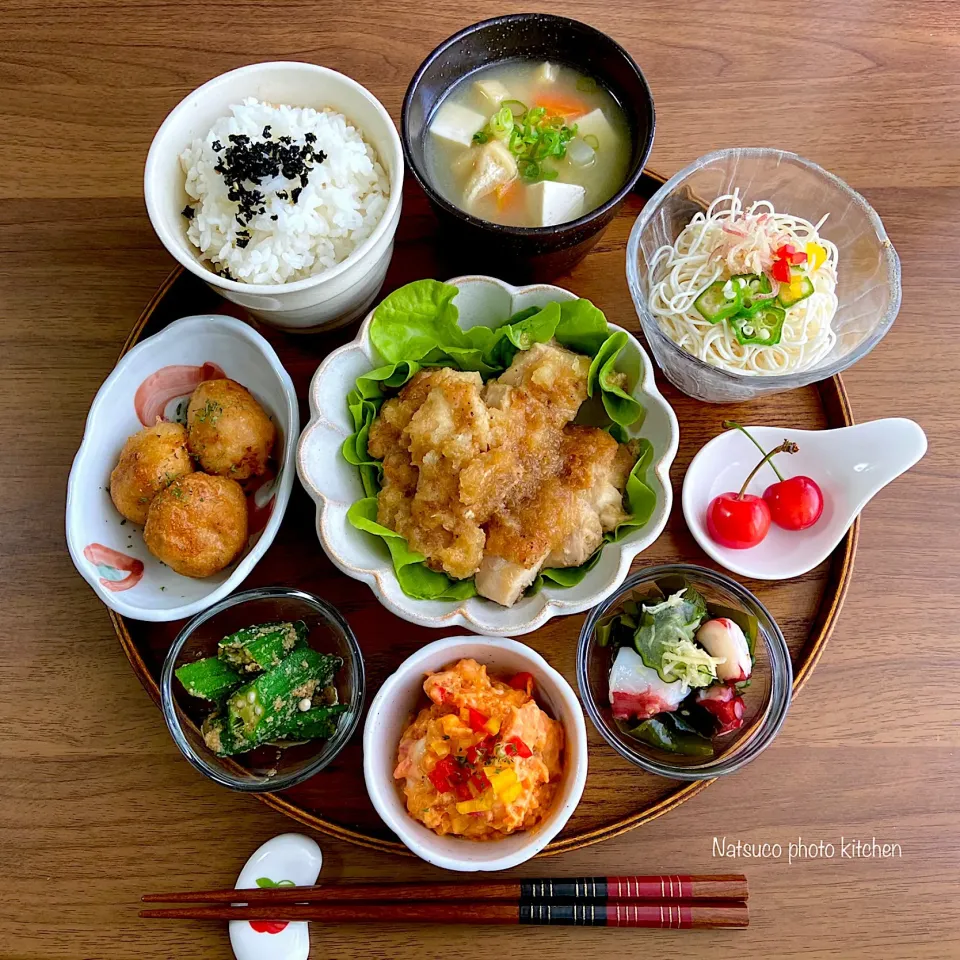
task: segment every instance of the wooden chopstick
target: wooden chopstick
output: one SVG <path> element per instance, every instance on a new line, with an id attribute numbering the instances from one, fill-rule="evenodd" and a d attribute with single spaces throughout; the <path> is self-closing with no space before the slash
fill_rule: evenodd
<path id="1" fill-rule="evenodd" d="M 508 903 L 487 902 L 473 903 L 426 903 L 422 902 L 359 904 L 265 904 L 242 907 L 212 906 L 142 910 L 138 916 L 150 919 L 300 921 L 317 921 L 327 923 L 377 922 L 400 923 L 571 925 L 671 929 L 742 928 L 750 924 L 747 903 L 728 901 L 676 902 L 636 901 L 606 904 Z"/>
<path id="2" fill-rule="evenodd" d="M 413 901 L 454 901 L 481 902 L 502 901 L 529 904 L 574 901 L 578 903 L 607 903 L 648 901 L 681 902 L 704 900 L 748 900 L 747 878 L 742 875 L 677 875 L 554 879 L 514 882 L 464 882 L 385 884 L 326 884 L 311 886 L 241 890 L 235 889 L 146 895 L 141 898 L 144 903 L 214 903 L 281 904 Z"/>

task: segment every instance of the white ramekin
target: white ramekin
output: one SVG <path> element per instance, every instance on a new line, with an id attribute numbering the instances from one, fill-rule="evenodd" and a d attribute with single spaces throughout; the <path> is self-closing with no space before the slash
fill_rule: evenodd
<path id="1" fill-rule="evenodd" d="M 436 866 L 455 871 L 491 871 L 507 869 L 533 858 L 562 830 L 581 799 L 586 780 L 588 764 L 585 720 L 579 701 L 567 681 L 530 647 L 514 640 L 470 635 L 450 637 L 430 643 L 403 662 L 381 687 L 369 710 L 364 730 L 364 775 L 370 800 L 385 823 L 413 853 Z M 562 723 L 565 732 L 564 775 L 550 811 L 536 827 L 495 841 L 479 842 L 452 836 L 438 836 L 407 813 L 400 788 L 393 776 L 401 736 L 422 698 L 425 675 L 469 657 L 487 666 L 491 676 L 506 677 L 525 671 L 533 674 L 535 685 L 534 695 L 539 704 Z"/>
<path id="2" fill-rule="evenodd" d="M 274 326 L 298 332 L 341 325 L 362 316 L 378 294 L 392 255 L 394 237 L 400 217 L 404 166 L 401 145 L 395 125 L 381 103 L 359 83 L 331 69 L 310 63 L 280 61 L 254 64 L 220 75 L 192 92 L 171 111 L 155 135 L 145 164 L 144 189 L 148 214 L 161 241 L 174 258 L 227 299 L 242 306 Z M 186 222 L 181 212 L 188 202 L 179 155 L 193 139 L 205 136 L 216 120 L 228 114 L 229 107 L 250 96 L 267 102 L 320 109 L 330 106 L 350 119 L 374 147 L 389 178 L 391 191 L 388 206 L 372 234 L 341 263 L 316 276 L 286 284 L 248 284 L 222 278 L 212 271 L 186 236 Z"/>

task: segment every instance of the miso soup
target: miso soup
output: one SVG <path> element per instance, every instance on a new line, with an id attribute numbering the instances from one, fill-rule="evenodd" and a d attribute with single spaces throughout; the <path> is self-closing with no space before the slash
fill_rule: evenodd
<path id="1" fill-rule="evenodd" d="M 574 220 L 604 203 L 620 189 L 626 179 L 631 157 L 631 139 L 626 117 L 614 97 L 593 79 L 568 66 L 520 60 L 499 62 L 469 75 L 455 85 L 433 113 L 426 136 L 425 157 L 432 184 L 452 204 L 478 218 L 508 225 L 527 227 L 549 226 Z"/>

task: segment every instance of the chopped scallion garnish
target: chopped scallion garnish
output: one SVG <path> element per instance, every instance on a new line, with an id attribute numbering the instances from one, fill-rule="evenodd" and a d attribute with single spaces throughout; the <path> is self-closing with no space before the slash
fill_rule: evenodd
<path id="1" fill-rule="evenodd" d="M 566 154 L 566 145 L 576 134 L 576 126 L 567 126 L 563 117 L 555 114 L 548 115 L 546 107 L 536 106 L 528 109 L 521 101 L 508 100 L 503 102 L 497 112 L 491 116 L 486 126 L 472 137 L 475 143 L 484 144 L 493 139 L 498 139 L 505 143 L 518 162 L 518 174 L 526 181 L 555 180 L 559 173 L 544 162 L 551 158 L 562 159 Z"/>

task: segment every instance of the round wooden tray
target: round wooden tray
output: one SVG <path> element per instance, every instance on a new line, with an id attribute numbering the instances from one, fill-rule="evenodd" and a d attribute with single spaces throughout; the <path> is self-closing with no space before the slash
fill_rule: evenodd
<path id="1" fill-rule="evenodd" d="M 278 584 L 310 590 L 332 601 L 349 620 L 364 652 L 369 701 L 387 676 L 420 646 L 444 634 L 403 622 L 380 606 L 367 586 L 342 574 L 328 561 L 315 535 L 314 504 L 297 483 L 277 539 L 243 586 Z M 724 418 L 813 430 L 853 424 L 853 418 L 840 377 L 746 405 L 707 405 L 687 398 L 658 376 L 658 386 L 676 411 L 681 427 L 680 448 L 671 474 L 677 496 L 668 526 L 656 543 L 635 560 L 634 568 L 680 560 L 715 566 L 695 544 L 682 518 L 678 493 L 686 468 L 699 447 L 722 430 Z M 563 832 L 541 855 L 556 854 L 615 837 L 665 813 L 704 789 L 711 781 L 682 784 L 641 772 L 610 749 L 589 725 L 591 769 L 583 799 Z M 794 658 L 794 693 L 803 685 L 819 658 L 837 620 L 852 571 L 859 525 L 857 521 L 828 560 L 802 578 L 776 583 L 745 581 L 780 623 Z M 380 821 L 367 796 L 362 775 L 362 738 L 359 731 L 330 768 L 307 783 L 282 794 L 259 794 L 258 799 L 317 831 L 372 849 L 399 854 L 409 853 Z M 630 228 L 645 199 L 664 181 L 655 174 L 646 175 L 586 260 L 556 283 L 594 301 L 610 319 L 642 337 L 625 279 L 624 256 Z M 415 278 L 452 276 L 470 271 L 468 265 L 440 260 L 435 239 L 437 224 L 421 191 L 408 184 L 394 256 L 383 294 Z M 167 279 L 142 313 L 122 351 L 181 316 L 215 312 L 239 314 L 198 279 L 179 268 Z M 158 677 L 163 658 L 181 623 L 151 624 L 110 614 L 122 645 L 146 691 L 159 703 Z M 292 377 L 300 398 L 302 423 L 307 423 L 306 396 L 311 377 L 326 353 L 355 336 L 355 326 L 323 335 L 301 336 L 283 334 L 253 321 L 273 345 Z M 543 654 L 575 687 L 575 653 L 583 615 L 556 618 L 522 639 Z"/>

